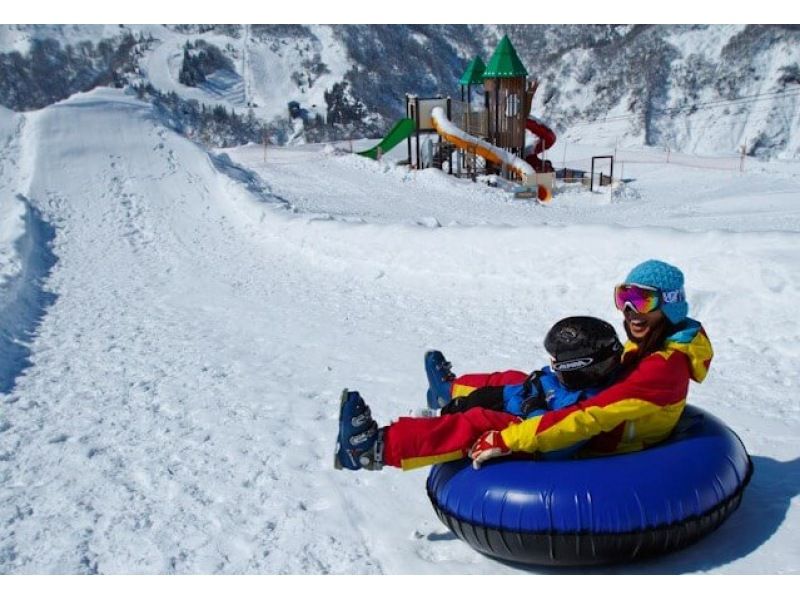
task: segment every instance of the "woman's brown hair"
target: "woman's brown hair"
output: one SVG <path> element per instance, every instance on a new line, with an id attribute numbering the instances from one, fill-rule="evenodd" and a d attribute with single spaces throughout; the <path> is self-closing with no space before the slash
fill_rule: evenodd
<path id="1" fill-rule="evenodd" d="M 628 358 L 623 360 L 623 375 L 626 375 L 635 369 L 642 360 L 649 355 L 663 348 L 665 340 L 674 333 L 677 327 L 664 316 L 658 323 L 654 325 L 645 339 L 641 342 L 637 344 L 637 349 Z M 626 321 L 624 325 L 628 337 L 631 338 L 629 327 Z"/>

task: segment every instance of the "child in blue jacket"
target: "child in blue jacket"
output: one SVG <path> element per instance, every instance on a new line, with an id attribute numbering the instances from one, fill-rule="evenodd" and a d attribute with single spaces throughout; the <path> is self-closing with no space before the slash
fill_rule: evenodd
<path id="1" fill-rule="evenodd" d="M 552 368 L 547 366 L 530 374 L 514 370 L 489 374 L 471 374 L 455 377 L 450 371 L 450 365 L 439 351 L 427 352 L 425 360 L 429 383 L 428 399 L 430 408 L 443 403 L 441 414 L 459 413 L 477 407 L 501 411 L 526 419 L 567 407 L 593 396 L 613 382 L 620 363 L 623 347 L 611 325 L 599 319 L 586 316 L 577 316 L 561 320 L 552 327 L 545 338 L 545 347 L 552 359 Z M 563 450 L 541 454 L 544 459 L 561 459 L 568 458 L 578 452 L 584 443 L 580 443 Z"/>
<path id="2" fill-rule="evenodd" d="M 425 363 L 429 384 L 428 407 L 441 408 L 441 415 L 433 418 L 404 417 L 380 430 L 357 392 L 343 391 L 340 431 L 335 464 L 337 468 L 358 469 L 381 469 L 384 465 L 411 469 L 467 456 L 478 434 L 485 429 L 502 429 L 506 426 L 551 411 L 568 407 L 592 396 L 611 383 L 620 365 L 623 348 L 612 325 L 596 318 L 579 316 L 561 320 L 550 329 L 545 340 L 545 348 L 551 357 L 551 366 L 530 373 L 515 370 L 486 374 L 468 374 L 456 377 L 441 352 L 432 350 L 425 355 Z M 582 447 L 581 442 L 564 449 L 540 454 L 543 459 L 568 459 Z"/>

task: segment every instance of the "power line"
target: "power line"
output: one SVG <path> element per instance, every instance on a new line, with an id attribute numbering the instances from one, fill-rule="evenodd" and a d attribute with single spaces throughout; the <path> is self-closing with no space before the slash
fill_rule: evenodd
<path id="1" fill-rule="evenodd" d="M 651 113 L 661 114 L 670 116 L 685 113 L 691 113 L 701 109 L 738 105 L 767 100 L 774 100 L 778 99 L 800 97 L 800 89 L 787 91 L 756 94 L 725 100 L 717 100 L 695 104 L 688 106 L 661 109 L 657 108 L 651 109 Z M 629 114 L 588 121 L 573 123 L 570 127 L 584 126 L 598 124 L 611 123 L 620 121 L 629 120 L 639 117 L 637 114 Z"/>
<path id="2" fill-rule="evenodd" d="M 707 123 L 700 126 L 695 125 L 691 125 L 692 132 L 695 133 L 712 129 L 722 128 L 726 128 L 730 129 L 733 125 L 729 122 L 713 122 L 711 123 Z M 755 109 L 748 112 L 747 115 L 748 119 L 767 114 L 773 111 L 774 107 L 763 107 L 760 109 Z M 593 121 L 593 124 L 600 125 L 607 121 Z M 607 122 L 621 122 L 621 118 L 616 120 Z"/>

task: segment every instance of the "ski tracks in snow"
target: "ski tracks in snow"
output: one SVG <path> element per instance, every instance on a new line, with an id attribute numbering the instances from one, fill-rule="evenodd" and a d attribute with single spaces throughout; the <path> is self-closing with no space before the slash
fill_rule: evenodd
<path id="1" fill-rule="evenodd" d="M 79 103 L 40 113 L 29 144 L 37 149 L 29 194 L 32 202 L 58 227 L 52 250 L 59 259 L 48 282 L 58 297 L 31 343 L 34 362 L 4 404 L 0 502 L 0 573 L 313 572 L 380 571 L 365 542 L 344 538 L 329 509 L 347 509 L 345 497 L 329 495 L 331 439 L 315 433 L 327 429 L 335 395 L 321 396 L 301 378 L 293 351 L 308 336 L 282 319 L 291 297 L 283 284 L 298 280 L 288 267 L 258 245 L 244 242 L 227 191 L 242 202 L 249 196 L 237 181 L 216 184 L 211 161 L 192 144 L 145 122 L 142 105 L 123 103 L 106 111 Z M 90 121 L 99 132 L 86 140 L 79 132 Z M 80 165 L 64 158 L 80 154 Z M 117 150 L 122 135 L 127 151 Z"/>

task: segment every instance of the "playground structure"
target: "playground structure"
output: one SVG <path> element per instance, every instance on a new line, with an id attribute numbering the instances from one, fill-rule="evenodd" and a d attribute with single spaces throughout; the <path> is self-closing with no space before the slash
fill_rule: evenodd
<path id="1" fill-rule="evenodd" d="M 449 174 L 477 179 L 478 175 L 499 174 L 503 179 L 517 183 L 514 189 L 519 197 L 535 196 L 541 201 L 549 201 L 552 197 L 554 174 L 550 163 L 537 157 L 555 144 L 556 134 L 541 121 L 528 117 L 537 85 L 536 81 L 528 81 L 528 75 L 509 39 L 505 35 L 486 66 L 478 56 L 471 62 L 460 79 L 461 101 L 446 97 L 425 98 L 406 94 L 406 117 L 397 122 L 387 136 L 376 146 L 359 154 L 374 158 L 388 151 L 403 140 L 407 140 L 408 164 L 417 169 L 432 167 L 444 168 L 446 163 Z M 526 147 L 526 131 L 531 131 L 539 140 L 531 147 Z"/>
<path id="2" fill-rule="evenodd" d="M 568 179 L 575 171 L 556 173 L 545 153 L 556 143 L 556 134 L 550 126 L 529 114 L 538 85 L 538 80 L 528 80 L 528 74 L 508 37 L 504 36 L 486 66 L 479 56 L 472 60 L 459 80 L 461 91 L 461 101 L 441 96 L 424 98 L 406 93 L 406 114 L 377 145 L 358 154 L 377 159 L 403 141 L 407 142 L 407 165 L 417 169 L 434 167 L 447 170 L 450 175 L 476 180 L 479 175 L 499 175 L 518 198 L 536 197 L 541 203 L 552 200 L 554 182 L 557 176 Z M 526 134 L 529 130 L 536 138 L 535 144 L 526 145 Z"/>

